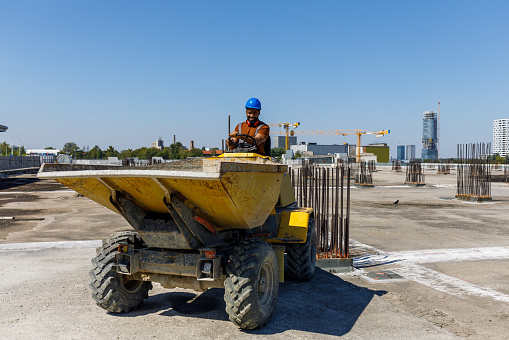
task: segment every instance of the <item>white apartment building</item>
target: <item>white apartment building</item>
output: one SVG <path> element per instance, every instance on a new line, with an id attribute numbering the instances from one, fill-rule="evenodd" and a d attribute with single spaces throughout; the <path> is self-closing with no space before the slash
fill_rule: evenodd
<path id="1" fill-rule="evenodd" d="M 504 157 L 509 154 L 509 119 L 498 119 L 493 121 L 493 152 L 494 154 L 498 153 L 500 156 Z"/>

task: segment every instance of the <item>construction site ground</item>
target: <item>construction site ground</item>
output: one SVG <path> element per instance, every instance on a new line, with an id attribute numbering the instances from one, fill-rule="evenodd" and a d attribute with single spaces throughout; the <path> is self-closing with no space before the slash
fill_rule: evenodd
<path id="1" fill-rule="evenodd" d="M 203 293 L 180 289 L 167 290 L 155 283 L 148 300 L 136 311 L 126 314 L 110 314 L 95 305 L 88 288 L 91 260 L 101 239 L 112 233 L 130 228 L 125 220 L 118 215 L 50 180 L 37 180 L 33 174 L 0 180 L 0 326 L 2 339 L 242 339 L 247 338 L 288 339 L 323 339 L 341 337 L 348 339 L 507 339 L 509 335 L 509 183 L 492 183 L 492 203 L 472 203 L 454 200 L 456 189 L 456 174 L 438 175 L 435 169 L 425 169 L 425 187 L 405 187 L 405 172 L 397 173 L 383 167 L 373 174 L 374 189 L 351 189 L 351 252 L 356 270 L 345 274 L 332 274 L 318 269 L 312 281 L 303 283 L 288 280 L 281 284 L 277 305 L 269 325 L 259 330 L 243 331 L 230 322 L 224 309 L 223 291 L 216 288 Z"/>

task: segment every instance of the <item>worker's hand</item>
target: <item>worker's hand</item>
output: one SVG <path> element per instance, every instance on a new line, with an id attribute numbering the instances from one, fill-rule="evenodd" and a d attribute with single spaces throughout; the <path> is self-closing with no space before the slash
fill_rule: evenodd
<path id="1" fill-rule="evenodd" d="M 238 133 L 237 131 L 234 131 L 230 133 L 229 136 L 230 137 L 236 137 Z"/>

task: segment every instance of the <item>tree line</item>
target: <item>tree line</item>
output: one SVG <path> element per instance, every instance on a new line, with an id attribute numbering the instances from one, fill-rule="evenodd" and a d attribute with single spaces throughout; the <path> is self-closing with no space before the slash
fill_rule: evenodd
<path id="1" fill-rule="evenodd" d="M 118 151 L 111 145 L 107 149 L 103 150 L 97 145 L 89 150 L 84 150 L 79 148 L 76 143 L 72 142 L 65 143 L 65 144 L 60 153 L 66 154 L 77 159 L 106 159 L 109 157 L 116 157 L 120 159 L 136 158 L 141 159 L 152 159 L 152 157 L 161 157 L 164 159 L 184 159 L 190 157 L 199 157 L 203 156 L 204 147 L 201 149 L 194 148 L 189 150 L 184 147 L 182 143 L 178 142 L 160 150 L 158 148 L 150 147 L 143 147 L 136 149 L 129 149 Z"/>

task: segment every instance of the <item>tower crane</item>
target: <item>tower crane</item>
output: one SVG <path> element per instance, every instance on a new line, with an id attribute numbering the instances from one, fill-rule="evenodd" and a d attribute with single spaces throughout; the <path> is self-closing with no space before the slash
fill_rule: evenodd
<path id="1" fill-rule="evenodd" d="M 294 128 L 293 129 L 297 128 L 300 124 L 300 122 L 293 123 L 293 124 L 286 122 L 284 123 L 272 123 L 268 125 L 271 127 L 277 127 L 275 126 L 281 127 L 285 129 L 285 150 L 289 150 L 289 135 L 293 136 L 295 131 L 291 130 L 290 132 L 290 128 Z M 282 134 L 280 133 L 271 133 L 274 134 Z"/>
<path id="2" fill-rule="evenodd" d="M 356 159 L 356 162 L 359 163 L 361 162 L 361 136 L 367 134 L 372 134 L 376 135 L 377 138 L 382 137 L 386 134 L 390 133 L 390 130 L 381 130 L 373 132 L 370 132 L 362 130 L 356 130 L 348 134 L 351 135 L 357 135 Z"/>
<path id="3" fill-rule="evenodd" d="M 380 130 L 372 132 L 364 130 L 358 129 L 356 130 L 320 130 L 298 131 L 291 131 L 291 135 L 343 135 L 341 136 L 355 135 L 357 136 L 356 159 L 357 163 L 361 163 L 361 135 L 374 135 L 378 138 L 390 133 L 390 130 Z M 288 127 L 286 127 L 286 149 L 288 150 Z M 269 126 L 281 126 L 277 124 L 289 124 L 287 123 L 275 123 Z M 271 132 L 271 134 L 282 134 L 282 132 Z"/>

